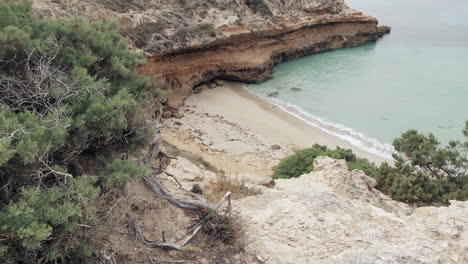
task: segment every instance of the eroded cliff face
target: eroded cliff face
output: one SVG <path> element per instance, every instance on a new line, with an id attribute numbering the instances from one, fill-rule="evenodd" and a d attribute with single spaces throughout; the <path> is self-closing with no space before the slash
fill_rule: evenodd
<path id="1" fill-rule="evenodd" d="M 192 93 L 192 88 L 210 81 L 216 78 L 253 83 L 258 83 L 270 77 L 273 67 L 280 62 L 319 52 L 341 48 L 360 45 L 377 39 L 387 32 L 388 28 L 378 28 L 376 19 L 366 16 L 357 15 L 350 17 L 331 17 L 320 20 L 298 24 L 290 24 L 285 28 L 272 28 L 261 31 L 251 32 L 242 28 L 231 28 L 232 32 L 229 37 L 215 41 L 207 45 L 191 47 L 191 50 L 179 50 L 171 54 L 160 55 L 152 57 L 142 69 L 143 74 L 151 76 L 161 76 L 171 89 L 168 102 L 169 108 L 176 108 L 182 103 L 184 99 Z"/>
<path id="2" fill-rule="evenodd" d="M 135 42 L 136 46 L 149 52 L 155 54 L 183 47 L 189 47 L 198 44 L 205 44 L 215 39 L 222 38 L 224 34 L 218 28 L 233 26 L 239 26 L 246 29 L 257 30 L 267 27 L 271 24 L 281 24 L 283 19 L 298 22 L 305 17 L 311 15 L 339 14 L 343 15 L 350 12 L 342 0 L 301 0 L 297 1 L 287 0 L 199 0 L 195 1 L 183 0 L 33 0 L 35 10 L 48 17 L 61 17 L 82 16 L 88 19 L 116 18 L 119 24 Z"/>
<path id="3" fill-rule="evenodd" d="M 166 110 L 175 110 L 192 91 L 194 87 L 218 78 L 247 82 L 260 82 L 269 77 L 273 66 L 282 61 L 323 51 L 360 45 L 378 39 L 390 30 L 388 27 L 379 27 L 376 19 L 349 8 L 342 0 L 201 0 L 197 1 L 179 0 L 133 0 L 129 1 L 117 0 L 32 0 L 36 11 L 48 17 L 67 17 L 79 15 L 89 19 L 116 18 L 123 32 L 130 37 L 135 48 L 143 50 L 148 58 L 148 63 L 140 70 L 144 75 L 160 77 L 163 82 L 162 87 L 168 88 Z"/>

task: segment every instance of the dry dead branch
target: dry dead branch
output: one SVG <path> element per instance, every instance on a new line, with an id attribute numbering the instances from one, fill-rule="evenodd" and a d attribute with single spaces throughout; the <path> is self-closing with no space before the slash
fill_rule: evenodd
<path id="1" fill-rule="evenodd" d="M 181 200 L 176 198 L 171 194 L 165 190 L 161 183 L 157 180 L 156 176 L 153 172 L 143 177 L 145 183 L 153 192 L 156 197 L 162 199 L 166 200 L 173 205 L 181 209 L 196 211 L 199 211 L 203 209 L 217 212 L 217 207 L 208 203 L 206 200 Z"/>
<path id="2" fill-rule="evenodd" d="M 110 208 L 104 217 L 100 218 L 103 219 L 107 218 L 113 209 L 122 201 L 123 197 L 121 197 L 114 205 L 110 207 Z"/>
<path id="3" fill-rule="evenodd" d="M 172 174 L 166 171 L 163 171 L 163 173 L 167 175 L 168 176 L 169 176 L 174 179 L 181 189 L 182 187 L 183 189 L 183 186 L 177 178 Z"/>
<path id="4" fill-rule="evenodd" d="M 219 208 L 226 199 L 228 201 L 228 205 L 226 213 L 227 215 L 230 211 L 231 207 L 231 192 L 227 192 L 221 200 L 215 205 L 209 204 L 201 194 L 194 193 L 184 189 L 182 185 L 174 175 L 165 171 L 165 167 L 163 163 L 163 159 L 176 159 L 176 158 L 168 155 L 159 148 L 159 139 L 156 142 L 152 144 L 146 156 L 142 161 L 143 163 L 148 165 L 155 159 L 160 158 L 159 166 L 152 172 L 144 176 L 143 179 L 147 187 L 151 189 L 153 193 L 157 198 L 165 200 L 180 209 L 202 212 L 209 212 L 218 215 Z M 155 247 L 167 250 L 185 251 L 189 250 L 183 247 L 203 228 L 203 219 L 197 219 L 201 221 L 191 228 L 192 231 L 183 239 L 181 240 L 181 244 L 172 243 L 167 241 L 165 233 L 162 231 L 162 240 L 148 240 L 144 237 L 143 232 L 137 221 L 131 215 L 127 214 L 134 228 L 136 240 L 140 241 L 146 246 L 151 247 Z M 171 193 L 167 191 L 164 187 L 158 180 L 157 176 L 162 173 L 164 173 L 174 179 L 180 187 L 195 198 L 197 200 L 184 200 L 175 198 Z M 167 263 L 184 263 L 185 261 L 169 262 Z"/>
<path id="5" fill-rule="evenodd" d="M 141 241 L 145 246 L 153 248 L 160 248 L 166 250 L 187 251 L 194 251 L 191 249 L 187 249 L 180 245 L 175 244 L 167 241 L 167 240 L 163 231 L 162 236 L 162 240 L 148 240 L 144 237 L 143 232 L 141 228 L 136 219 L 131 216 L 132 215 L 127 214 L 127 215 L 131 222 L 133 226 L 135 234 L 135 238 L 137 241 Z"/>

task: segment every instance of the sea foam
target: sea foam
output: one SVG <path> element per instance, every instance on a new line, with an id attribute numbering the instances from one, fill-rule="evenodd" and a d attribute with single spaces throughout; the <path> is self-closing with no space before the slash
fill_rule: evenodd
<path id="1" fill-rule="evenodd" d="M 383 143 L 376 139 L 367 136 L 362 133 L 338 123 L 331 122 L 320 117 L 315 116 L 305 111 L 301 108 L 295 105 L 288 103 L 286 103 L 274 98 L 270 98 L 256 93 L 250 90 L 244 84 L 244 89 L 250 93 L 276 106 L 283 111 L 303 121 L 309 125 L 317 128 L 328 134 L 335 136 L 365 151 L 393 161 L 392 155 L 395 151 L 392 145 Z"/>

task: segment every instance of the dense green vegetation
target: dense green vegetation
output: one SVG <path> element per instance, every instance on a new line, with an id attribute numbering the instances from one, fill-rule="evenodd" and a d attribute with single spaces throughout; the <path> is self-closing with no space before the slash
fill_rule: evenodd
<path id="1" fill-rule="evenodd" d="M 151 82 L 137 74 L 136 69 L 142 62 L 138 54 L 128 49 L 127 40 L 120 35 L 114 23 L 102 21 L 87 22 L 80 19 L 45 21 L 35 16 L 29 3 L 0 1 L 0 242 L 0 263 L 44 263 L 61 261 L 83 263 L 91 253 L 93 235 L 98 224 L 96 201 L 102 193 L 113 188 L 123 188 L 127 180 L 145 173 L 147 169 L 126 158 L 152 138 L 153 132 L 144 116 L 144 111 L 156 96 Z"/>
<path id="2" fill-rule="evenodd" d="M 351 169 L 361 169 L 371 174 L 372 165 L 366 160 L 357 158 L 355 154 L 353 154 L 351 150 L 347 149 L 338 148 L 334 150 L 329 149 L 325 146 L 315 144 L 313 147 L 297 151 L 297 152 L 281 161 L 274 171 L 273 178 L 294 178 L 310 172 L 313 170 L 313 162 L 317 156 L 328 156 L 337 159 L 345 159 L 349 168 Z"/>
<path id="3" fill-rule="evenodd" d="M 458 141 L 451 141 L 447 147 L 442 148 L 437 140 L 432 134 L 424 135 L 415 130 L 409 130 L 394 140 L 393 145 L 397 153 L 393 155 L 396 163 L 392 166 L 386 163 L 377 166 L 363 159 L 359 159 L 349 150 L 339 149 L 331 150 L 324 146 L 316 145 L 308 149 L 301 150 L 282 160 L 275 170 L 273 178 L 285 178 L 298 177 L 313 170 L 313 160 L 318 156 L 329 156 L 336 159 L 346 159 L 349 169 L 360 169 L 377 180 L 377 188 L 381 191 L 390 195 L 393 199 L 420 205 L 431 204 L 446 204 L 450 199 L 461 200 L 468 200 L 468 140 L 464 142 Z M 468 120 L 463 131 L 466 138 L 468 139 Z"/>

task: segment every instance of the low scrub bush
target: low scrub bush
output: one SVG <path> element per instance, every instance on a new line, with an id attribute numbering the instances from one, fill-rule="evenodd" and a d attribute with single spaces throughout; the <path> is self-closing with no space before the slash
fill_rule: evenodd
<path id="1" fill-rule="evenodd" d="M 101 180 L 105 187 L 110 188 L 108 189 L 117 188 L 123 190 L 126 184 L 129 180 L 139 178 L 144 176 L 148 171 L 146 167 L 138 164 L 133 161 L 126 160 L 114 159 L 113 161 L 107 164 L 100 176 L 100 180 Z"/>
<path id="2" fill-rule="evenodd" d="M 236 177 L 220 175 L 214 180 L 209 183 L 209 200 L 216 204 L 229 190 L 232 194 L 232 198 L 235 199 L 243 198 L 244 197 L 258 195 L 262 193 L 261 189 L 254 186 L 250 186 L 246 183 L 245 179 L 240 179 Z"/>
<path id="3" fill-rule="evenodd" d="M 397 153 L 393 154 L 395 162 L 394 166 L 384 163 L 378 166 L 363 159 L 359 159 L 349 150 L 339 149 L 331 150 L 324 146 L 316 145 L 308 149 L 301 150 L 282 160 L 275 170 L 273 176 L 275 178 L 287 178 L 298 177 L 313 170 L 313 160 L 318 156 L 327 156 L 337 159 L 345 159 L 349 169 L 361 169 L 369 176 L 377 180 L 376 188 L 392 197 L 393 199 L 418 205 L 426 205 L 430 204 L 439 205 L 446 204 L 450 200 L 468 200 L 468 141 L 451 141 L 447 147 L 440 147 L 440 143 L 432 134 L 424 135 L 415 130 L 409 130 L 393 141 L 393 145 Z M 468 139 L 468 120 L 463 131 L 464 136 Z"/>
<path id="4" fill-rule="evenodd" d="M 333 150 L 321 145 L 315 144 L 313 147 L 297 151 L 297 152 L 281 161 L 274 171 L 273 178 L 291 178 L 298 177 L 304 174 L 310 173 L 313 169 L 313 162 L 317 156 L 328 156 L 337 159 L 345 159 L 350 169 L 361 169 L 367 172 L 372 173 L 373 165 L 366 160 L 360 159 L 348 149 L 336 148 L 338 149 Z"/>
<path id="5" fill-rule="evenodd" d="M 211 24 L 199 24 L 191 26 L 185 27 L 184 26 L 180 28 L 174 33 L 173 38 L 175 41 L 179 42 L 183 42 L 190 41 L 191 39 L 203 37 L 215 37 L 216 35 L 214 26 Z"/>
<path id="6" fill-rule="evenodd" d="M 233 221 L 231 217 L 216 213 L 212 211 L 203 211 L 201 216 L 202 222 L 202 231 L 212 238 L 221 241 L 225 243 L 230 242 L 236 238 L 236 229 L 234 225 Z"/>

